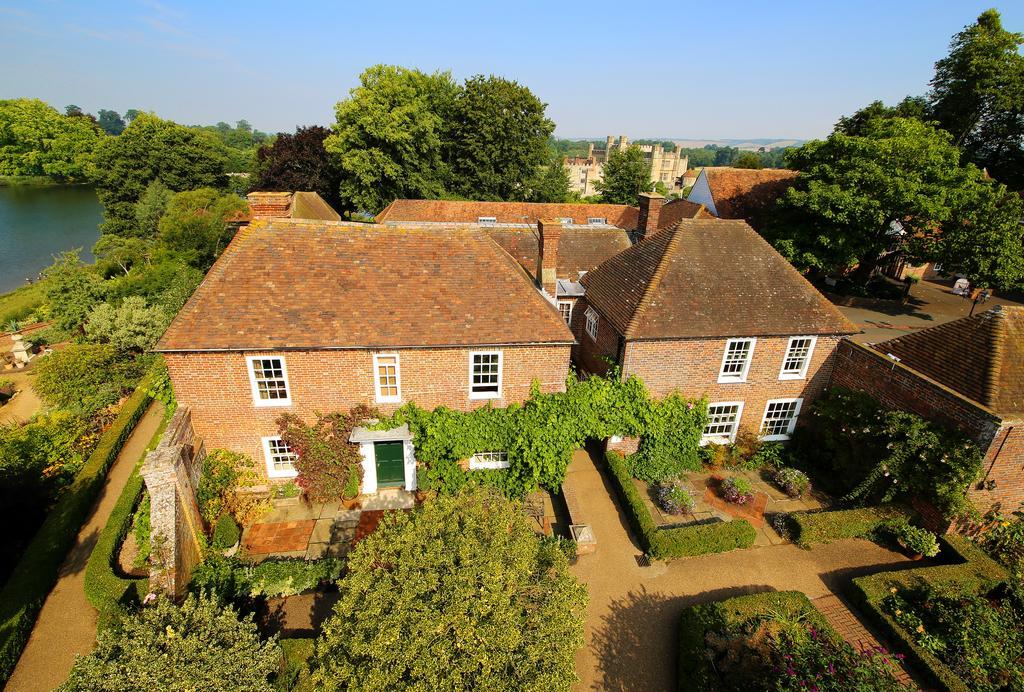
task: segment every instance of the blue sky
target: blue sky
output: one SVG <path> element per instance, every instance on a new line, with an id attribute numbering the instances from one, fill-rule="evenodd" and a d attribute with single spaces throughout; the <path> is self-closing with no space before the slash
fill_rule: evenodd
<path id="1" fill-rule="evenodd" d="M 739 138 L 754 137 L 807 138 L 825 135 L 837 118 L 877 98 L 889 102 L 926 91 L 935 60 L 945 55 L 950 37 L 992 3 L 970 1 L 730 1 L 670 3 L 442 2 L 181 2 L 146 0 L 119 2 L 39 0 L 24 2 L 0 0 L 0 43 L 3 47 L 0 98 L 37 97 L 59 107 L 72 102 L 87 110 L 140 108 L 188 124 L 247 119 L 258 129 L 277 131 L 333 120 L 333 105 L 353 87 L 364 67 L 380 62 L 432 70 L 450 70 L 459 79 L 478 73 L 503 75 L 529 86 L 545 103 L 561 137 L 596 137 L 623 133 L 632 137 Z M 1024 32 L 1024 2 L 997 4 L 1007 28 Z"/>

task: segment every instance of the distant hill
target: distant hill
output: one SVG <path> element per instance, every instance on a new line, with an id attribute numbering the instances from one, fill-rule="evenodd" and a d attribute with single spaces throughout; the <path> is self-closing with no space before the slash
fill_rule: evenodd
<path id="1" fill-rule="evenodd" d="M 678 146 L 685 148 L 701 148 L 708 145 L 730 146 L 743 150 L 757 151 L 762 147 L 766 150 L 770 150 L 799 145 L 807 140 L 793 139 L 751 138 L 749 139 L 728 139 L 708 140 L 670 139 Z"/>

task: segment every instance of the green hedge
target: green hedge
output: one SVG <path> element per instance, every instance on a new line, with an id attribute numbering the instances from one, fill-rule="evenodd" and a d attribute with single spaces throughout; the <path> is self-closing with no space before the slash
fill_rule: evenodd
<path id="1" fill-rule="evenodd" d="M 46 597 L 56 581 L 59 569 L 73 544 L 103 485 L 108 470 L 151 401 L 146 377 L 126 402 L 112 424 L 104 434 L 70 486 L 66 489 L 46 518 L 0 593 L 0 684 L 4 683 L 12 673 Z"/>
<path id="2" fill-rule="evenodd" d="M 890 572 L 884 572 L 854 579 L 851 586 L 852 598 L 880 627 L 882 633 L 907 654 L 907 661 L 923 675 L 927 683 L 939 689 L 967 692 L 968 688 L 952 670 L 930 652 L 918 646 L 914 640 L 881 606 L 883 599 L 889 595 L 891 588 L 905 589 L 942 585 L 959 589 L 964 593 L 978 594 L 989 591 L 1007 578 L 1007 572 L 967 539 L 959 536 L 948 536 L 941 539 L 942 548 L 940 555 L 957 558 L 958 563 Z"/>
<path id="3" fill-rule="evenodd" d="M 624 504 L 631 526 L 641 541 L 646 552 L 654 558 L 665 559 L 723 552 L 752 546 L 756 538 L 756 531 L 746 519 L 668 529 L 658 528 L 650 514 L 639 490 L 635 485 L 622 455 L 616 452 L 608 451 L 605 458 L 616 488 Z"/>
<path id="4" fill-rule="evenodd" d="M 324 558 L 316 560 L 307 560 L 303 558 L 272 558 L 253 564 L 236 557 L 227 557 L 212 551 L 193 571 L 189 587 L 192 592 L 212 592 L 226 600 L 233 601 L 241 599 L 264 597 L 268 598 L 294 595 L 314 589 L 323 584 L 335 581 L 340 577 L 345 565 L 345 560 L 340 558 Z"/>
<path id="5" fill-rule="evenodd" d="M 679 633 L 678 688 L 681 691 L 716 689 L 718 680 L 705 653 L 706 645 L 706 636 L 709 631 L 720 631 L 728 627 L 739 627 L 752 619 L 767 616 L 801 618 L 820 632 L 837 639 L 838 635 L 804 594 L 796 591 L 751 594 L 685 608 L 680 618 Z"/>
<path id="6" fill-rule="evenodd" d="M 895 519 L 911 519 L 914 513 L 904 506 L 896 503 L 877 506 L 844 510 L 795 512 L 788 515 L 795 542 L 803 547 L 847 538 L 864 537 L 886 522 Z"/>

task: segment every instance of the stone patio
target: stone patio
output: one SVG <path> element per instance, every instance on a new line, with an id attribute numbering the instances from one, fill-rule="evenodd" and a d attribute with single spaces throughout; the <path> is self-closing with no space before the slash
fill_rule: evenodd
<path id="1" fill-rule="evenodd" d="M 328 556 L 339 557 L 346 555 L 354 543 L 374 530 L 386 511 L 409 509 L 415 506 L 414 494 L 398 489 L 389 489 L 361 498 L 361 508 L 348 510 L 337 501 L 326 503 L 307 503 L 300 499 L 276 502 L 274 509 L 258 523 L 246 528 L 243 535 L 242 546 L 249 557 L 258 560 L 274 557 L 302 557 L 306 559 L 317 559 Z"/>

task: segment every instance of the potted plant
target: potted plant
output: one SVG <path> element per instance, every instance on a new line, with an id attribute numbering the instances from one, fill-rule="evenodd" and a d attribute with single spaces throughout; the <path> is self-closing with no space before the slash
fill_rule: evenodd
<path id="1" fill-rule="evenodd" d="M 674 515 L 678 515 L 692 512 L 695 505 L 695 499 L 692 492 L 679 480 L 659 485 L 656 490 L 657 503 L 664 512 Z"/>
<path id="2" fill-rule="evenodd" d="M 274 504 L 279 506 L 290 505 L 297 505 L 301 494 L 301 490 L 294 480 L 290 480 L 285 483 L 274 485 L 272 491 L 272 495 Z"/>
<path id="3" fill-rule="evenodd" d="M 357 509 L 362 505 L 358 499 L 360 488 L 360 476 L 357 468 L 351 468 L 344 487 L 342 501 L 342 506 L 346 509 Z"/>
<path id="4" fill-rule="evenodd" d="M 239 546 L 241 535 L 240 528 L 234 518 L 229 513 L 225 512 L 219 518 L 215 526 L 212 538 L 212 544 L 214 548 L 229 557 L 234 555 L 237 551 Z"/>
<path id="5" fill-rule="evenodd" d="M 890 525 L 890 529 L 898 544 L 915 560 L 919 560 L 923 557 L 933 557 L 938 554 L 940 547 L 936 535 L 928 530 L 914 526 L 906 522 L 899 522 Z"/>
<path id="6" fill-rule="evenodd" d="M 736 504 L 745 504 L 753 499 L 753 487 L 751 481 L 744 477 L 740 476 L 732 476 L 722 481 L 721 486 L 723 497 L 729 502 Z"/>
<path id="7" fill-rule="evenodd" d="M 789 467 L 784 467 L 775 471 L 772 475 L 772 481 L 784 492 L 791 498 L 801 498 L 810 488 L 810 481 L 807 475 L 800 470 Z"/>

